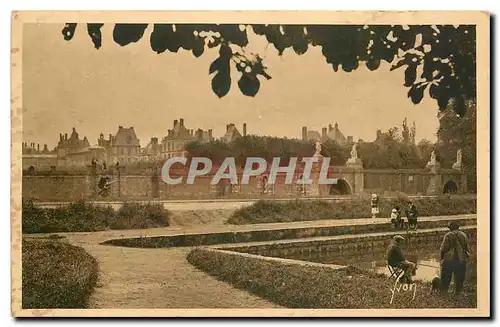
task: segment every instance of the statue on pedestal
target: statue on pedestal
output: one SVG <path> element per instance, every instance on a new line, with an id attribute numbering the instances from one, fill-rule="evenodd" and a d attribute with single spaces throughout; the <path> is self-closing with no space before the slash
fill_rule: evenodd
<path id="1" fill-rule="evenodd" d="M 358 159 L 357 153 L 356 144 L 353 144 L 350 154 L 351 156 L 351 160 L 352 158 L 354 162 L 357 158 Z"/>
<path id="2" fill-rule="evenodd" d="M 458 149 L 457 152 L 456 162 L 453 164 L 452 168 L 455 169 L 459 169 L 459 171 L 462 167 L 462 150 L 460 149 Z"/>
<path id="3" fill-rule="evenodd" d="M 347 166 L 356 167 L 362 167 L 362 162 L 360 158 L 358 158 L 356 144 L 353 144 L 350 154 L 350 158 L 347 160 L 346 164 Z"/>
<path id="4" fill-rule="evenodd" d="M 431 176 L 430 174 L 429 182 L 426 193 L 428 195 L 436 195 L 442 193 L 442 184 L 440 172 L 440 164 L 437 160 L 435 151 L 432 151 L 430 159 L 426 167 L 431 170 L 430 171 Z"/>
<path id="5" fill-rule="evenodd" d="M 316 150 L 314 156 L 316 157 L 321 156 L 322 146 L 321 147 L 321 142 L 317 141 L 316 140 L 315 145 Z"/>
<path id="6" fill-rule="evenodd" d="M 431 154 L 431 155 L 430 159 L 429 164 L 435 164 L 436 162 L 436 155 L 434 149 Z"/>

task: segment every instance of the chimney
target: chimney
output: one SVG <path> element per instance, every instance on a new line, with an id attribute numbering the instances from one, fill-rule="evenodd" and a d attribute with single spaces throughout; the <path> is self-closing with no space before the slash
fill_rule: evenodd
<path id="1" fill-rule="evenodd" d="M 323 128 L 322 129 L 322 138 L 325 139 L 326 139 L 327 135 L 327 128 L 325 127 Z"/>
<path id="2" fill-rule="evenodd" d="M 123 128 L 123 126 L 119 126 L 119 130 L 122 130 Z"/>
<path id="3" fill-rule="evenodd" d="M 40 144 L 37 144 L 37 152 L 41 151 L 40 150 Z"/>
<path id="4" fill-rule="evenodd" d="M 158 138 L 156 137 L 152 137 L 151 139 L 151 143 L 154 144 L 158 144 Z"/>
<path id="5" fill-rule="evenodd" d="M 338 130 L 338 124 L 336 121 L 335 126 L 335 130 Z"/>
<path id="6" fill-rule="evenodd" d="M 209 129 L 208 132 L 209 138 L 212 139 L 212 129 Z"/>
<path id="7" fill-rule="evenodd" d="M 67 133 L 65 133 L 65 140 L 67 140 Z"/>
<path id="8" fill-rule="evenodd" d="M 328 132 L 331 132 L 333 128 L 331 124 L 329 124 L 328 127 Z"/>
<path id="9" fill-rule="evenodd" d="M 176 118 L 173 122 L 174 127 L 178 124 L 178 120 Z"/>
<path id="10" fill-rule="evenodd" d="M 112 134 L 110 132 L 109 136 L 109 140 L 113 139 L 112 138 Z"/>
<path id="11" fill-rule="evenodd" d="M 246 136 L 247 134 L 247 125 L 245 122 L 243 125 L 243 136 Z"/>
<path id="12" fill-rule="evenodd" d="M 47 144 L 44 144 L 44 147 L 43 152 L 48 152 L 48 148 Z"/>
<path id="13" fill-rule="evenodd" d="M 307 127 L 305 126 L 303 127 L 302 128 L 302 140 L 305 141 L 307 140 Z"/>
<path id="14" fill-rule="evenodd" d="M 184 126 L 184 119 L 182 118 L 180 118 L 180 126 Z"/>
<path id="15" fill-rule="evenodd" d="M 64 140 L 63 139 L 63 136 L 61 132 L 60 134 L 60 141 Z"/>
<path id="16" fill-rule="evenodd" d="M 376 135 L 376 139 L 377 139 L 381 138 L 382 134 L 382 132 L 379 128 L 379 130 L 377 130 Z"/>

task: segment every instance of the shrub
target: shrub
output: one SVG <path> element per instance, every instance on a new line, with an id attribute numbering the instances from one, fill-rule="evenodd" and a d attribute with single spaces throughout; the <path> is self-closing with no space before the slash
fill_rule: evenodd
<path id="1" fill-rule="evenodd" d="M 23 233 L 44 233 L 67 232 L 85 232 L 100 231 L 108 229 L 127 229 L 142 228 L 161 227 L 168 226 L 171 213 L 158 204 L 148 204 L 126 203 L 117 212 L 110 206 L 103 206 L 95 205 L 81 201 L 57 208 L 41 208 L 34 205 L 32 201 L 23 201 L 22 214 L 22 227 Z"/>
<path id="2" fill-rule="evenodd" d="M 98 265 L 96 260 L 81 248 L 64 243 L 47 240 L 23 240 L 22 245 L 22 309 L 39 308 L 83 308 L 87 306 L 89 297 L 97 281 L 98 275 Z"/>
<path id="3" fill-rule="evenodd" d="M 160 204 L 123 203 L 123 205 L 114 216 L 114 218 L 110 226 L 113 229 L 147 228 L 156 227 L 163 227 L 169 225 L 169 212 Z"/>
<path id="4" fill-rule="evenodd" d="M 288 264 L 265 260 L 257 256 L 245 256 L 232 252 L 198 248 L 190 252 L 187 259 L 190 263 L 220 280 L 231 283 L 235 287 L 247 290 L 280 305 L 291 308 L 347 308 L 351 309 L 370 308 L 432 308 L 463 307 L 472 308 L 477 307 L 475 285 L 466 284 L 468 295 L 460 300 L 438 295 L 429 296 L 430 284 L 417 282 L 417 289 L 415 299 L 410 302 L 413 292 L 395 293 L 394 302 L 390 304 L 391 293 L 389 288 L 394 285 L 387 281 L 387 276 L 378 274 L 352 267 L 334 270 L 328 267 L 323 267 Z"/>
<path id="5" fill-rule="evenodd" d="M 227 223 L 234 224 L 247 224 L 266 223 L 299 221 L 329 219 L 349 219 L 366 218 L 371 216 L 370 205 L 370 200 L 366 199 L 352 199 L 343 201 L 329 202 L 318 200 L 313 201 L 299 200 L 284 202 L 277 202 L 260 200 L 253 204 L 236 210 L 229 219 Z M 455 198 L 443 197 L 441 198 L 426 198 L 411 200 L 417 207 L 420 216 L 429 216 L 450 215 L 470 213 L 476 213 L 476 198 Z M 390 213 L 393 207 L 397 205 L 402 209 L 404 215 L 404 209 L 407 205 L 407 201 L 402 198 L 396 198 L 394 199 L 381 199 L 379 206 L 381 210 L 379 217 L 390 217 Z"/>

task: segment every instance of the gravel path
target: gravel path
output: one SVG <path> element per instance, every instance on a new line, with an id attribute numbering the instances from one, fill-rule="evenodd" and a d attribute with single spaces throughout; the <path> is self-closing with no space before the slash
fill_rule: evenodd
<path id="1" fill-rule="evenodd" d="M 100 275 L 98 286 L 91 297 L 90 308 L 101 309 L 122 308 L 146 308 L 150 309 L 157 308 L 273 308 L 280 307 L 245 291 L 237 289 L 208 275 L 189 264 L 186 259 L 190 248 L 152 249 L 136 249 L 75 242 L 74 244 L 84 248 L 100 262 Z"/>

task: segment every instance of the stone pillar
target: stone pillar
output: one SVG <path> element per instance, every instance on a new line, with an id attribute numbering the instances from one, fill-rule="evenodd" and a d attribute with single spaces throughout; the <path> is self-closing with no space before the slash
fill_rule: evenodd
<path id="1" fill-rule="evenodd" d="M 314 197 L 318 197 L 321 195 L 319 182 L 322 163 L 323 163 L 323 156 L 320 154 L 315 154 L 314 157 L 317 160 L 312 164 L 311 175 L 312 183 L 310 184 L 306 184 L 306 194 Z"/>
<path id="2" fill-rule="evenodd" d="M 354 182 L 352 186 L 352 194 L 359 194 L 363 192 L 364 188 L 364 172 L 362 160 L 357 156 L 356 144 L 353 145 L 351 152 L 351 157 L 347 160 L 346 165 L 348 168 L 352 168 L 354 171 Z"/>
<path id="3" fill-rule="evenodd" d="M 467 193 L 467 176 L 462 170 L 461 176 L 460 174 L 460 179 L 459 192 L 462 193 Z"/>
<path id="4" fill-rule="evenodd" d="M 429 195 L 437 195 L 442 194 L 442 183 L 441 170 L 440 163 L 436 161 L 434 151 L 431 156 L 431 160 L 427 163 L 426 168 L 430 170 L 430 175 L 429 184 L 427 188 L 426 194 Z"/>
<path id="5" fill-rule="evenodd" d="M 458 192 L 461 193 L 466 193 L 467 191 L 467 179 L 466 175 L 463 170 L 462 161 L 462 151 L 460 148 L 457 152 L 456 162 L 453 164 L 452 169 L 456 170 L 456 171 L 460 172 L 460 184 L 458 187 Z"/>

